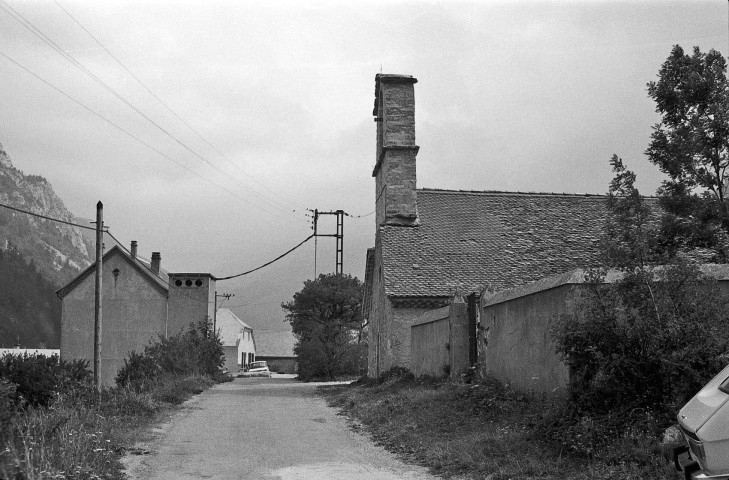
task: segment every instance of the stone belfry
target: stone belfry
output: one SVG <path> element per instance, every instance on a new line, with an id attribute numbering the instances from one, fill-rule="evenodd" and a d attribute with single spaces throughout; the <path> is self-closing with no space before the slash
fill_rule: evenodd
<path id="1" fill-rule="evenodd" d="M 377 125 L 377 141 L 376 164 L 372 175 L 376 178 L 376 222 L 378 226 L 385 224 L 407 226 L 415 226 L 418 222 L 416 195 L 416 158 L 419 148 L 415 143 L 415 127 L 414 84 L 418 81 L 414 77 L 405 75 L 377 74 L 376 79 L 374 114 Z"/>

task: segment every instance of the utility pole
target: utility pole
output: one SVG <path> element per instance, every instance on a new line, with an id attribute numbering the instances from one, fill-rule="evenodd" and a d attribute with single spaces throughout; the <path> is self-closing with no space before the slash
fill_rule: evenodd
<path id="1" fill-rule="evenodd" d="M 95 287 L 95 304 L 94 327 L 94 385 L 97 391 L 101 392 L 100 369 L 101 345 L 102 323 L 102 279 L 103 267 L 102 263 L 103 251 L 103 205 L 100 200 L 97 204 L 96 227 L 96 264 Z"/>
<path id="2" fill-rule="evenodd" d="M 340 210 L 323 212 L 316 209 L 313 212 L 313 226 L 315 243 L 314 262 L 314 277 L 316 280 L 317 268 L 317 237 L 335 237 L 336 239 L 335 274 L 339 275 L 343 274 L 343 223 L 346 213 L 342 210 Z M 318 218 L 322 215 L 335 215 L 337 221 L 336 234 L 318 234 Z"/>
<path id="3" fill-rule="evenodd" d="M 318 217 L 319 213 L 317 208 L 314 211 L 313 223 L 314 235 L 315 250 L 314 255 L 314 280 L 316 280 L 317 274 L 317 260 L 318 240 L 317 231 Z"/>
<path id="4" fill-rule="evenodd" d="M 216 329 L 216 325 L 217 315 L 218 305 L 217 303 L 218 297 L 228 299 L 234 296 L 234 294 L 218 294 L 216 290 L 215 293 L 214 307 L 213 328 L 213 332 L 215 335 Z"/>

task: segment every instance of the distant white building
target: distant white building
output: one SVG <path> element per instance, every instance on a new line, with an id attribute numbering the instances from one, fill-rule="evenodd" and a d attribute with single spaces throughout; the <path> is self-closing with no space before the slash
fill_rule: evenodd
<path id="1" fill-rule="evenodd" d="M 230 371 L 236 371 L 254 361 L 256 352 L 254 337 L 252 328 L 240 319 L 228 309 L 221 308 L 217 311 L 215 320 L 216 326 L 216 330 L 219 334 L 223 345 L 223 349 L 225 356 L 225 367 Z"/>
<path id="2" fill-rule="evenodd" d="M 296 340 L 291 330 L 283 331 L 258 331 L 256 341 L 257 351 L 256 360 L 267 361 L 269 369 L 273 372 L 293 374 L 298 372 L 298 360 L 294 352 Z"/>
<path id="3" fill-rule="evenodd" d="M 24 348 L 17 347 L 15 348 L 0 348 L 0 357 L 1 357 L 7 354 L 22 356 L 25 355 L 43 355 L 47 357 L 55 356 L 60 356 L 60 349 L 46 349 Z"/>

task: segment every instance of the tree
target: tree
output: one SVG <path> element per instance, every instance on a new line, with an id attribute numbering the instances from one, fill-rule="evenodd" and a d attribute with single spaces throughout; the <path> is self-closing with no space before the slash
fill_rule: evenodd
<path id="1" fill-rule="evenodd" d="M 608 200 L 608 217 L 605 226 L 601 267 L 588 272 L 587 283 L 580 289 L 568 312 L 552 320 L 552 338 L 570 372 L 567 398 L 561 410 L 551 419 L 554 438 L 570 449 L 590 455 L 607 453 L 621 439 L 657 435 L 674 422 L 677 410 L 724 366 L 729 350 L 729 297 L 722 293 L 716 280 L 703 276 L 699 267 L 682 255 L 667 255 L 661 244 L 662 233 L 655 214 L 634 186 L 635 176 L 616 155 L 610 160 L 615 176 L 610 185 Z M 620 277 L 605 281 L 608 269 L 618 269 Z"/>
<path id="2" fill-rule="evenodd" d="M 348 373 L 360 373 L 352 370 L 352 359 L 359 357 L 363 346 L 361 341 L 365 327 L 363 323 L 362 310 L 363 285 L 357 278 L 349 275 L 321 274 L 317 279 L 306 281 L 302 290 L 294 294 L 292 301 L 282 304 L 282 308 L 288 312 L 286 318 L 290 323 L 297 340 L 295 351 L 299 359 L 299 376 L 306 379 L 320 377 L 334 379 L 337 374 Z"/>
<path id="3" fill-rule="evenodd" d="M 656 262 L 656 227 L 650 223 L 655 214 L 634 185 L 636 178 L 635 174 L 624 166 L 623 160 L 614 154 L 610 161 L 615 176 L 611 182 L 608 193 L 608 209 L 610 213 L 606 221 L 603 234 L 602 255 L 602 264 L 614 267 L 630 268 L 635 267 L 643 267 Z"/>
<path id="4" fill-rule="evenodd" d="M 729 154 L 729 87 L 726 76 L 726 62 L 722 55 L 713 49 L 704 54 L 695 46 L 692 55 L 685 54 L 680 46 L 676 45 L 660 69 L 657 82 L 648 83 L 648 94 L 656 103 L 656 110 L 661 116 L 661 121 L 654 126 L 650 144 L 645 153 L 669 178 L 664 182 L 658 192 L 660 203 L 666 214 L 663 220 L 663 241 L 665 249 L 670 252 L 685 248 L 705 248 L 715 252 L 715 260 L 726 262 L 728 256 L 729 212 L 727 197 Z"/>

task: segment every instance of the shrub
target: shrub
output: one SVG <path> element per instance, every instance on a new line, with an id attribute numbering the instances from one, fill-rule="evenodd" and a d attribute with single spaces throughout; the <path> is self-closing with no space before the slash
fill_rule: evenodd
<path id="1" fill-rule="evenodd" d="M 224 361 L 224 356 L 220 339 L 218 335 L 213 333 L 209 320 L 203 320 L 195 324 L 191 324 L 187 330 L 166 338 L 160 337 L 157 342 L 147 346 L 142 354 L 132 352 L 116 376 L 116 384 L 121 387 L 129 387 L 139 390 L 144 390 L 157 378 L 164 375 L 207 375 L 217 380 L 222 375 L 221 371 Z"/>
<path id="2" fill-rule="evenodd" d="M 15 395 L 18 403 L 26 403 L 32 406 L 45 406 L 63 390 L 86 386 L 91 380 L 91 373 L 88 368 L 88 362 L 83 360 L 63 361 L 56 355 L 49 357 L 42 355 L 26 355 L 22 356 L 7 354 L 0 358 L 0 378 L 4 378 L 16 385 Z"/>
<path id="3" fill-rule="evenodd" d="M 612 284 L 603 284 L 600 272 L 593 272 L 592 282 L 575 303 L 571 313 L 562 316 L 554 322 L 552 332 L 557 346 L 570 370 L 570 382 L 565 403 L 554 411 L 554 417 L 548 420 L 554 438 L 563 442 L 569 449 L 590 455 L 598 453 L 613 440 L 623 437 L 656 436 L 675 421 L 676 412 L 713 376 L 723 368 L 728 345 L 729 303 L 714 280 L 702 277 L 698 268 L 690 263 L 678 261 L 658 268 L 642 268 L 626 271 L 622 279 Z"/>
<path id="4" fill-rule="evenodd" d="M 5 441 L 11 425 L 12 420 L 15 415 L 18 405 L 16 390 L 18 386 L 6 379 L 0 378 L 0 445 Z"/>

